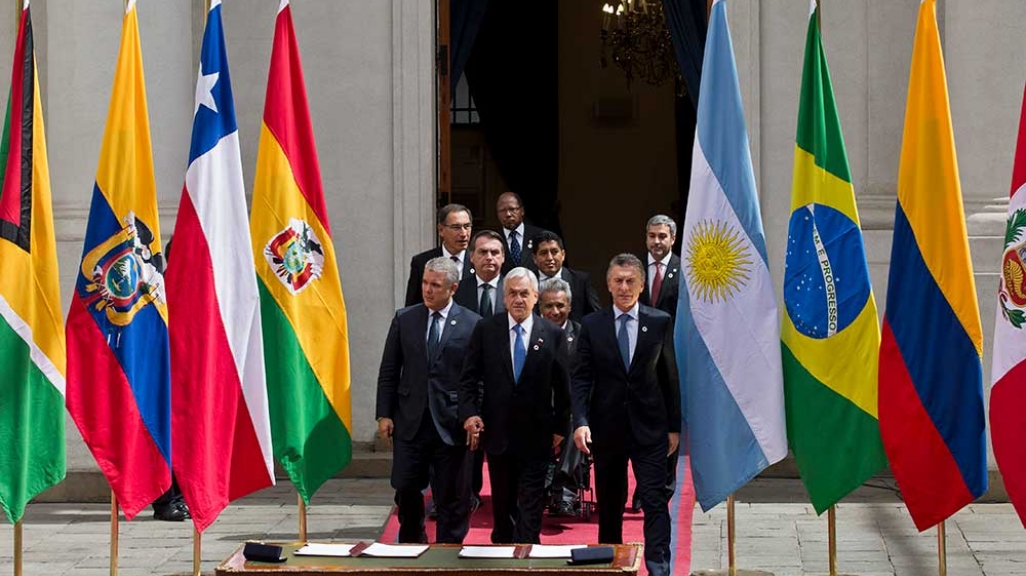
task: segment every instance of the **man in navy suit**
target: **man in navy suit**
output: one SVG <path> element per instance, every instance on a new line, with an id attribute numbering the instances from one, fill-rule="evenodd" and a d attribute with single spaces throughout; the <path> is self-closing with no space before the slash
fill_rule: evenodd
<path id="1" fill-rule="evenodd" d="M 469 474 L 464 464 L 467 459 L 464 434 L 458 410 L 458 384 L 468 342 L 480 317 L 452 301 L 452 296 L 458 286 L 457 264 L 445 257 L 438 257 L 425 262 L 421 288 L 423 302 L 397 311 L 389 329 L 379 372 L 376 407 L 379 435 L 392 441 L 394 451 L 391 476 L 400 525 L 399 542 L 425 542 L 423 489 L 430 483 L 438 515 L 436 541 L 442 543 L 461 543 L 469 528 Z"/>
<path id="2" fill-rule="evenodd" d="M 497 201 L 496 208 L 497 217 L 502 225 L 501 231 L 505 256 L 505 260 L 501 273 L 506 274 L 515 267 L 523 266 L 537 273 L 537 268 L 533 258 L 533 246 L 534 238 L 544 230 L 524 222 L 525 212 L 522 201 L 519 195 L 511 191 L 507 191 L 500 195 Z"/>
<path id="3" fill-rule="evenodd" d="M 599 541 L 610 544 L 621 543 L 623 516 L 627 493 L 627 462 L 632 464 L 644 514 L 645 563 L 652 576 L 669 576 L 670 536 L 669 493 L 665 490 L 667 457 L 678 449 L 681 426 L 680 394 L 673 345 L 673 320 L 664 312 L 638 303 L 645 277 L 642 262 L 633 254 L 620 254 L 612 259 L 607 274 L 607 285 L 613 300 L 613 306 L 587 316 L 583 321 L 578 346 L 572 393 L 576 446 L 594 457 L 594 471 L 599 518 Z"/>
<path id="4" fill-rule="evenodd" d="M 562 238 L 555 233 L 548 231 L 544 231 L 535 237 L 533 246 L 534 258 L 539 270 L 539 281 L 544 281 L 551 278 L 561 278 L 569 284 L 573 294 L 570 318 L 578 322 L 582 320 L 584 316 L 598 310 L 600 306 L 598 296 L 591 284 L 589 275 L 585 272 L 571 269 L 564 265 L 566 255 Z"/>
<path id="5" fill-rule="evenodd" d="M 500 234 L 491 230 L 480 230 L 471 238 L 468 249 L 472 266 L 470 275 L 464 278 L 456 292 L 454 298 L 458 304 L 477 313 L 483 317 L 505 313 L 503 298 L 503 283 L 504 251 Z"/>
<path id="6" fill-rule="evenodd" d="M 470 343 L 460 385 L 460 414 L 472 450 L 480 440 L 488 456 L 494 523 L 491 537 L 492 543 L 540 543 L 541 520 L 544 504 L 544 486 L 550 453 L 564 440 L 569 422 L 569 376 L 565 363 L 564 340 L 560 328 L 532 312 L 539 296 L 535 273 L 519 266 L 505 276 L 504 297 L 507 313 L 484 319 L 476 326 Z M 483 399 L 478 405 L 479 383 L 483 383 Z"/>
<path id="7" fill-rule="evenodd" d="M 441 246 L 417 254 L 411 260 L 411 269 L 406 292 L 405 305 L 410 306 L 421 303 L 421 285 L 425 263 L 431 259 L 443 256 L 457 264 L 458 281 L 470 276 L 472 265 L 467 253 L 468 244 L 472 234 L 472 215 L 468 207 L 458 204 L 448 204 L 439 210 L 437 217 L 437 230 L 441 242 Z"/>

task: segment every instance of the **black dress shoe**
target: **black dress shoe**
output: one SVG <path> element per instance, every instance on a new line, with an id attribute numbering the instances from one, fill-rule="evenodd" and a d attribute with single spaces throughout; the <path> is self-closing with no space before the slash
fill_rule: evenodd
<path id="1" fill-rule="evenodd" d="M 154 506 L 154 517 L 156 520 L 165 521 L 180 522 L 190 518 L 190 515 L 187 506 L 183 503 L 172 503 L 166 505 L 158 506 Z"/>

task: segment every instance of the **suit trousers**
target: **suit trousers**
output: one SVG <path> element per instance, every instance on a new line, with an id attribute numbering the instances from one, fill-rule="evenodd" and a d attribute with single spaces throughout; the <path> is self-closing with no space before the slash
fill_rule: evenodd
<path id="1" fill-rule="evenodd" d="M 524 543 L 539 543 L 544 505 L 544 487 L 548 463 L 548 458 L 525 458 L 508 451 L 500 455 L 488 453 L 490 483 L 492 490 L 493 518 L 494 523 L 491 538 L 493 544 Z"/>
<path id="2" fill-rule="evenodd" d="M 398 537 L 399 543 L 426 543 L 424 498 L 422 492 L 430 483 L 438 515 L 436 530 L 436 543 L 461 543 L 469 530 L 469 493 L 470 481 L 467 450 L 463 444 L 451 446 L 444 443 L 435 428 L 430 412 L 425 411 L 418 431 L 412 441 L 394 440 L 391 484 L 396 491 L 395 499 L 400 527 Z"/>
<path id="3" fill-rule="evenodd" d="M 636 492 L 640 499 L 644 517 L 645 562 L 650 574 L 666 574 L 669 568 L 671 525 L 668 505 L 669 497 L 667 489 L 667 458 L 668 442 L 664 441 L 650 446 L 627 446 L 621 449 L 594 447 L 593 454 L 596 493 L 599 518 L 599 542 L 605 544 L 621 544 L 624 511 L 627 493 L 627 464 L 629 459 L 633 467 L 637 485 Z"/>

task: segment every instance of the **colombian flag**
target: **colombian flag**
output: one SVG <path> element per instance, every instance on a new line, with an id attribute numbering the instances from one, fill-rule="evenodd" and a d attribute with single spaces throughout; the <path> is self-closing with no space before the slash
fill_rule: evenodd
<path id="1" fill-rule="evenodd" d="M 21 520 L 27 502 L 65 477 L 64 401 L 66 353 L 59 287 L 59 278 L 42 110 L 36 71 L 30 9 L 26 1 L 21 17 L 15 50 L 9 101 L 0 150 L 0 165 L 3 171 L 0 186 L 0 372 L 0 447 L 0 506 L 12 523 Z"/>
<path id="2" fill-rule="evenodd" d="M 816 512 L 820 514 L 887 465 L 877 418 L 877 378 L 880 332 L 848 162 L 819 27 L 816 0 L 811 1 L 798 119 L 791 212 L 787 244 L 784 295 L 785 311 L 782 327 L 784 382 L 788 440 Z"/>
<path id="3" fill-rule="evenodd" d="M 892 469 L 917 528 L 922 531 L 942 521 L 984 493 L 987 488 L 985 427 L 982 391 L 982 333 L 965 224 L 943 58 L 937 26 L 935 0 L 924 0 L 920 7 L 912 61 L 898 183 L 898 196 L 880 360 L 879 407 L 882 438 Z"/>
<path id="4" fill-rule="evenodd" d="M 323 483 L 350 462 L 352 453 L 349 355 L 346 312 L 328 220 L 297 42 L 288 1 L 282 1 L 277 15 L 254 186 L 251 231 L 260 295 L 267 382 L 274 456 L 279 460 L 306 503 Z"/>
<path id="5" fill-rule="evenodd" d="M 67 324 L 68 356 L 67 406 L 85 441 L 112 488 L 125 515 L 129 520 L 170 487 L 171 448 L 170 425 L 170 370 L 166 299 L 148 116 L 135 0 L 127 1 L 112 93 L 93 193 L 82 258 Z"/>

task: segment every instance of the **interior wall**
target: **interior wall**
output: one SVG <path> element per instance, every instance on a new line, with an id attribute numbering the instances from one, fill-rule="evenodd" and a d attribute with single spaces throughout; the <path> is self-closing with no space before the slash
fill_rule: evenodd
<path id="1" fill-rule="evenodd" d="M 559 2 L 559 77 L 560 163 L 559 188 L 560 217 L 572 267 L 592 272 L 595 287 L 605 302 L 610 301 L 603 280 L 606 267 L 611 257 L 623 251 L 644 252 L 644 226 L 648 218 L 657 213 L 670 213 L 671 205 L 678 197 L 674 118 L 674 87 L 671 81 L 656 89 L 636 79 L 629 88 L 621 71 L 612 64 L 603 70 L 600 63 L 601 0 Z M 624 119 L 598 118 L 596 113 L 614 115 L 623 104 L 627 113 Z"/>

